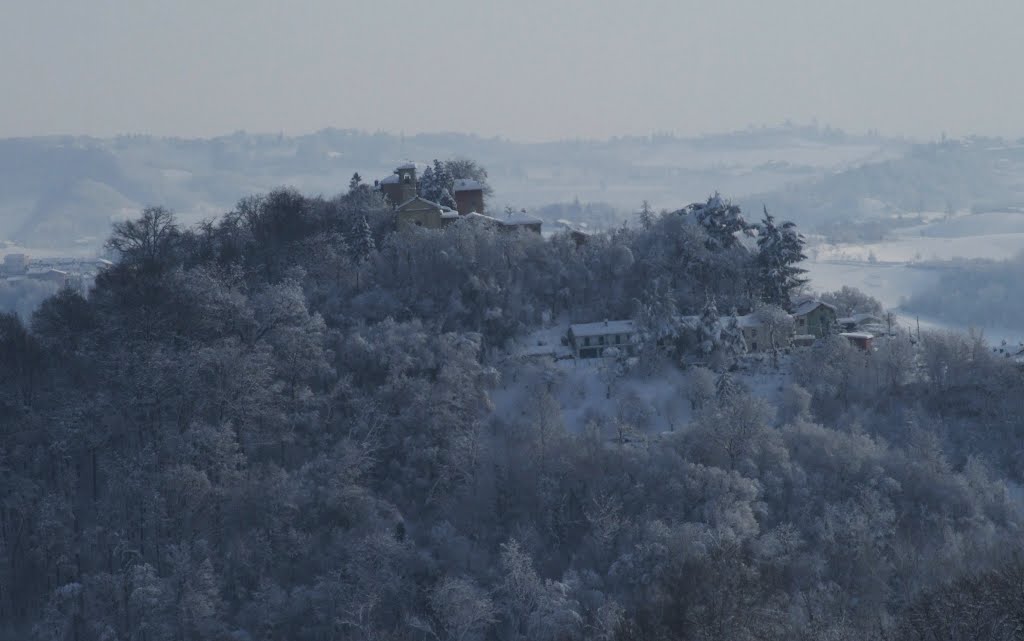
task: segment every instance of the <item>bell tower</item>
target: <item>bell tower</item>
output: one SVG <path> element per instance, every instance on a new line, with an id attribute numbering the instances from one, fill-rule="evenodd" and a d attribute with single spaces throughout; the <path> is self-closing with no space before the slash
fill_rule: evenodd
<path id="1" fill-rule="evenodd" d="M 417 187 L 416 166 L 412 163 L 406 163 L 397 168 L 396 173 L 398 176 L 400 188 L 399 189 L 399 200 L 398 204 L 408 201 L 417 195 Z"/>

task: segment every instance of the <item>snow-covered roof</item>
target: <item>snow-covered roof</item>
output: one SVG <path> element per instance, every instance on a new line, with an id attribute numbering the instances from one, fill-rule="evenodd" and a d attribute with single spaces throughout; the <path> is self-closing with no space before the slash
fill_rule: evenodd
<path id="1" fill-rule="evenodd" d="M 489 216 L 476 212 L 468 212 L 464 217 L 468 219 L 477 220 L 494 223 L 499 223 L 502 222 L 493 217 Z"/>
<path id="2" fill-rule="evenodd" d="M 524 214 L 514 214 L 509 217 L 496 217 L 483 214 L 476 212 L 471 212 L 464 215 L 467 218 L 484 221 L 505 226 L 516 226 L 541 224 L 543 220 Z"/>
<path id="3" fill-rule="evenodd" d="M 437 203 L 418 196 L 415 196 L 396 206 L 396 210 L 399 210 L 416 201 L 418 201 L 433 208 L 445 211 L 450 209 Z"/>
<path id="4" fill-rule="evenodd" d="M 509 225 L 528 225 L 539 224 L 543 222 L 541 219 L 522 212 L 514 213 L 506 217 L 498 219 L 504 224 Z"/>
<path id="5" fill-rule="evenodd" d="M 467 191 L 482 190 L 483 188 L 483 184 L 473 179 L 455 179 L 453 190 L 455 192 Z"/>
<path id="6" fill-rule="evenodd" d="M 853 324 L 857 325 L 864 324 L 879 324 L 884 323 L 882 319 L 874 315 L 866 313 L 857 313 L 847 317 L 837 319 L 837 322 L 844 324 Z"/>
<path id="7" fill-rule="evenodd" d="M 830 304 L 814 299 L 805 299 L 798 302 L 794 310 L 793 315 L 798 316 L 806 315 L 821 306 L 824 306 L 830 309 L 834 312 L 836 308 Z"/>
<path id="8" fill-rule="evenodd" d="M 761 327 L 763 323 L 753 314 L 747 314 L 749 315 L 736 316 L 739 326 L 742 327 L 752 328 Z M 723 324 L 727 323 L 730 317 L 722 317 L 722 322 Z"/>
<path id="9" fill-rule="evenodd" d="M 399 176 L 396 174 L 392 174 L 384 178 L 379 181 L 379 184 L 394 184 L 399 183 Z"/>
<path id="10" fill-rule="evenodd" d="M 839 335 L 845 338 L 852 339 L 873 339 L 874 335 L 869 333 L 863 332 L 846 332 L 844 333 L 840 333 Z"/>
<path id="11" fill-rule="evenodd" d="M 397 169 L 401 170 L 405 170 L 412 169 L 414 170 L 418 168 L 417 167 L 416 163 L 411 162 L 407 162 L 399 166 Z"/>
<path id="12" fill-rule="evenodd" d="M 459 217 L 459 212 L 454 210 L 448 209 L 444 209 L 441 214 L 441 217 L 445 219 L 454 219 Z"/>
<path id="13" fill-rule="evenodd" d="M 574 336 L 581 337 L 634 333 L 634 321 L 630 320 L 618 320 L 616 321 L 607 321 L 592 323 L 574 324 L 570 326 L 570 330 Z"/>

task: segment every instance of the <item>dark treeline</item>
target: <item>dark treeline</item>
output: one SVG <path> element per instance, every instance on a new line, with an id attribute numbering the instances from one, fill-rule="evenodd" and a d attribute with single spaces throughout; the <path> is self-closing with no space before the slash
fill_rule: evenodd
<path id="1" fill-rule="evenodd" d="M 979 260 L 955 260 L 949 265 L 940 265 L 941 270 L 939 280 L 933 288 L 913 294 L 905 304 L 908 309 L 929 316 L 976 327 L 1020 328 L 1024 323 L 1024 299 L 1019 294 L 1024 277 L 1024 253 L 1012 259 L 1003 261 Z"/>
<path id="2" fill-rule="evenodd" d="M 394 234 L 392 214 L 367 187 L 355 181 L 347 194 L 331 201 L 282 190 L 243 201 L 218 221 L 186 231 L 161 208 L 116 226 L 109 245 L 121 258 L 100 276 L 88 300 L 66 290 L 44 302 L 26 326 L 13 315 L 0 316 L 0 638 L 41 640 L 626 639 L 959 639 L 965 630 L 985 639 L 1021 638 L 1020 482 L 1024 479 L 1021 376 L 1013 367 L 961 336 L 930 336 L 913 350 L 898 340 L 871 364 L 842 340 L 793 362 L 794 382 L 775 408 L 722 377 L 694 373 L 689 394 L 697 410 L 690 426 L 657 438 L 608 441 L 643 409 L 593 419 L 582 432 L 567 432 L 550 392 L 560 377 L 553 365 L 502 365 L 497 350 L 549 316 L 586 321 L 634 316 L 642 309 L 696 315 L 712 298 L 720 308 L 746 311 L 761 301 L 781 305 L 801 282 L 797 231 L 765 215 L 755 244 L 739 240 L 755 227 L 718 196 L 678 212 L 643 215 L 641 224 L 594 235 L 579 247 L 570 235 L 506 234 L 462 221 L 442 231 Z M 513 417 L 494 413 L 489 392 L 512 376 L 530 382 L 536 401 Z"/>

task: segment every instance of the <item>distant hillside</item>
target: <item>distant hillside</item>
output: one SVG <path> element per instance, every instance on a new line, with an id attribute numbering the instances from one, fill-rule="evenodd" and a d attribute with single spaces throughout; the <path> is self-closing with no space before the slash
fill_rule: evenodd
<path id="1" fill-rule="evenodd" d="M 331 196 L 343 190 L 356 170 L 368 181 L 388 175 L 396 165 L 408 159 L 420 161 L 461 156 L 473 158 L 488 169 L 495 192 L 493 205 L 535 208 L 578 200 L 630 211 L 646 199 L 656 208 L 672 208 L 702 198 L 715 189 L 732 196 L 772 191 L 876 159 L 902 154 L 903 142 L 808 127 L 778 127 L 687 139 L 659 135 L 596 141 L 571 141 L 531 144 L 460 134 L 428 134 L 409 136 L 331 129 L 297 137 L 240 133 L 209 139 L 172 139 L 127 135 L 110 139 L 63 137 L 0 140 L 0 236 L 30 247 L 64 247 L 105 238 L 111 221 L 132 215 L 147 205 L 160 204 L 174 209 L 186 223 L 221 214 L 245 195 L 289 184 L 305 192 Z"/>
<path id="2" fill-rule="evenodd" d="M 1000 140 L 975 139 L 971 140 L 913 146 L 902 156 L 865 164 L 818 178 L 741 199 L 747 206 L 760 208 L 761 204 L 810 228 L 816 228 L 835 222 L 863 221 L 891 214 L 914 214 L 924 212 L 949 212 L 971 209 L 977 211 L 1003 210 L 1024 205 L 1024 146 L 1010 145 Z"/>

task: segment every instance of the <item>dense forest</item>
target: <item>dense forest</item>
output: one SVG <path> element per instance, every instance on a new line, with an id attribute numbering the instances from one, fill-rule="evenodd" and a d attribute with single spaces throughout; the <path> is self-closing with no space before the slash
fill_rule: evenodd
<path id="1" fill-rule="evenodd" d="M 367 186 L 355 181 L 348 193 L 330 200 L 282 190 L 244 200 L 216 221 L 185 229 L 163 208 L 116 225 L 107 246 L 120 258 L 101 274 L 87 299 L 66 290 L 44 301 L 28 322 L 0 315 L 0 638 L 62 641 L 608 639 L 934 640 L 1024 638 L 1024 491 L 1024 378 L 1016 367 L 967 335 L 899 334 L 868 355 L 834 337 L 788 358 L 792 378 L 774 403 L 739 383 L 726 358 L 687 370 L 679 395 L 693 406 L 692 420 L 665 434 L 637 431 L 644 410 L 610 394 L 614 411 L 591 418 L 583 430 L 568 430 L 550 391 L 560 376 L 556 364 L 503 359 L 508 342 L 556 317 L 576 321 L 635 317 L 654 346 L 674 319 L 716 307 L 741 312 L 778 308 L 801 286 L 799 234 L 767 214 L 756 224 L 719 196 L 576 241 L 568 234 L 504 233 L 463 220 L 442 230 L 393 233 L 393 213 Z M 492 392 L 513 379 L 527 382 L 535 401 L 515 413 L 496 412 Z M 641 364 L 620 375 L 653 380 L 680 364 L 656 349 L 640 349 Z"/>

